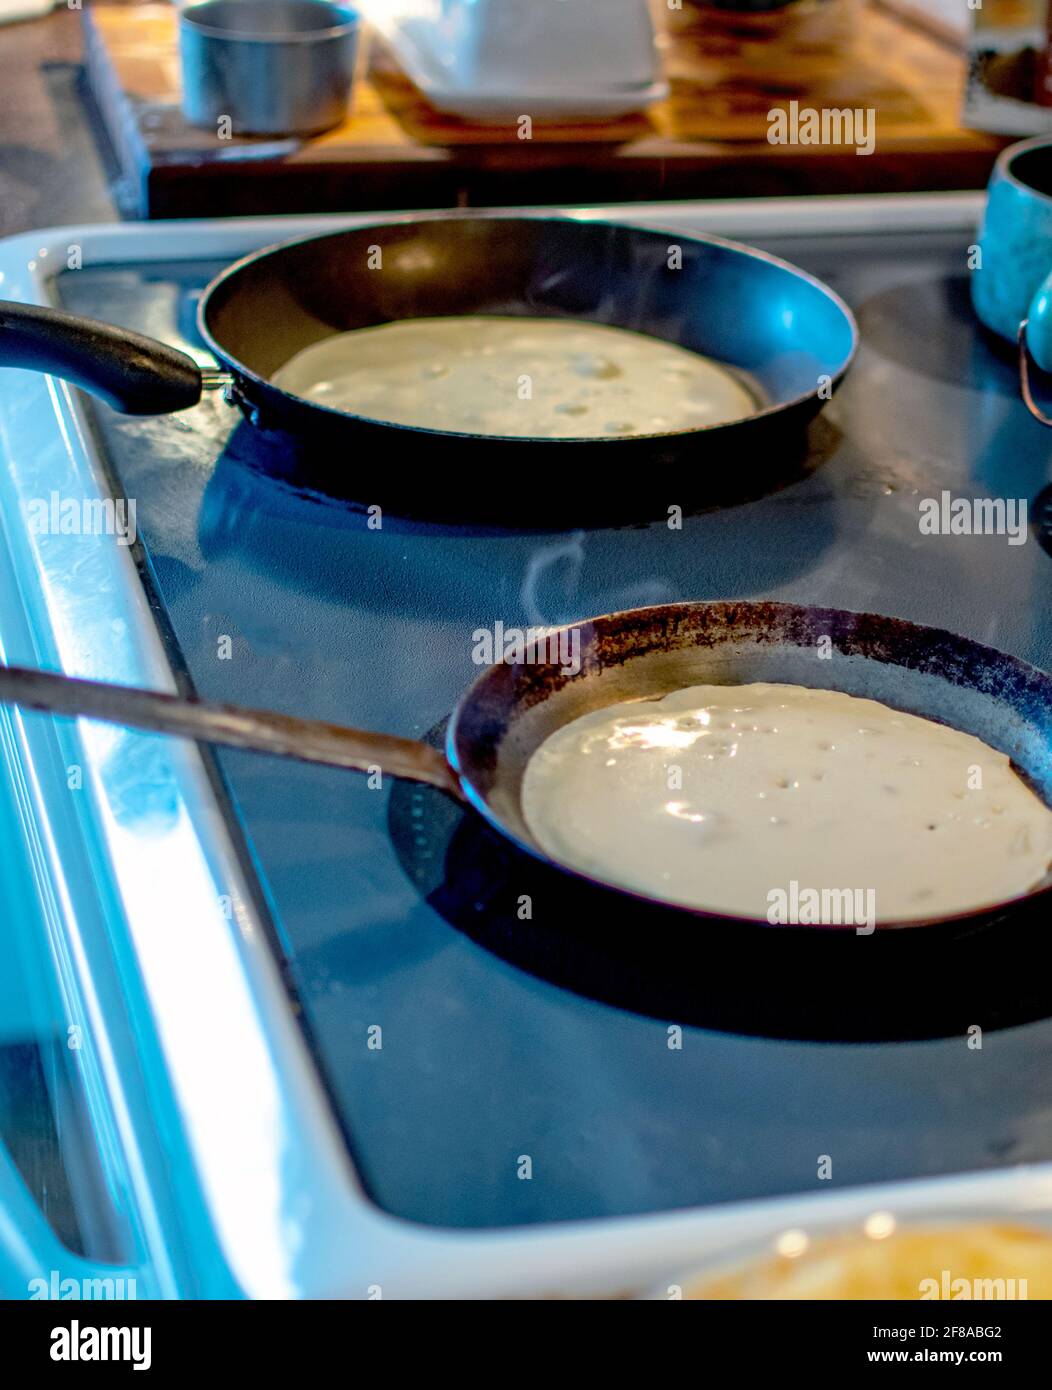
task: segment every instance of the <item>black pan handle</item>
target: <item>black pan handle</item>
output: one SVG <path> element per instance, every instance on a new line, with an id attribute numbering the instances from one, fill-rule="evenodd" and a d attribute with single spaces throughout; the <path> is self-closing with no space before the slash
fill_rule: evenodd
<path id="1" fill-rule="evenodd" d="M 0 301 L 0 366 L 37 370 L 71 381 L 120 412 L 133 415 L 160 415 L 187 408 L 199 402 L 204 382 L 201 370 L 189 355 L 146 336 L 52 308 Z"/>

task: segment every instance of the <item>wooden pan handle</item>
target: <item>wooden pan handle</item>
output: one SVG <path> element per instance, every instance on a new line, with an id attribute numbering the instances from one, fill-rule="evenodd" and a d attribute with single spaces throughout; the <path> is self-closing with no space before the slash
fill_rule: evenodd
<path id="1" fill-rule="evenodd" d="M 0 701 L 55 714 L 86 717 L 134 728 L 177 735 L 224 746 L 257 751 L 323 765 L 366 772 L 379 767 L 384 774 L 432 785 L 462 801 L 461 785 L 441 752 L 421 742 L 263 710 L 185 699 L 176 695 L 86 680 L 33 669 L 0 666 Z"/>

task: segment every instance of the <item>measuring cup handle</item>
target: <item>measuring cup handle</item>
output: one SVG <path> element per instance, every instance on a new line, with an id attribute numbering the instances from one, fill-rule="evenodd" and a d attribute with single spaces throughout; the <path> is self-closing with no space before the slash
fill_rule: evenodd
<path id="1" fill-rule="evenodd" d="M 1032 298 L 1026 316 L 1019 326 L 1018 335 L 1020 380 L 1023 399 L 1030 413 L 1044 425 L 1052 427 L 1052 418 L 1045 414 L 1034 399 L 1030 379 L 1031 361 L 1042 373 L 1052 373 L 1052 272 L 1050 272 Z"/>

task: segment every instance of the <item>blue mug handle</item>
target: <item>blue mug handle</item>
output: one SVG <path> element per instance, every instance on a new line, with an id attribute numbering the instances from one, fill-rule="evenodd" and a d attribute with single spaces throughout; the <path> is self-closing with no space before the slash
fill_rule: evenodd
<path id="1" fill-rule="evenodd" d="M 1034 400 L 1030 384 L 1030 367 L 1031 359 L 1042 373 L 1052 373 L 1052 270 L 1032 297 L 1025 319 L 1019 325 L 1018 339 L 1020 359 L 1020 375 L 1023 398 L 1032 415 L 1046 425 L 1052 427 L 1052 418 L 1045 414 Z"/>

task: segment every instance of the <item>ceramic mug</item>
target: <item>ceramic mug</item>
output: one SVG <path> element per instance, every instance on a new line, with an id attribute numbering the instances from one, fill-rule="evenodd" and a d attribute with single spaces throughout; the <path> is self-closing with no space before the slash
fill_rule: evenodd
<path id="1" fill-rule="evenodd" d="M 1052 424 L 1034 405 L 1029 386 L 1030 358 L 1045 372 L 1052 372 L 1052 136 L 1042 135 L 1008 147 L 998 158 L 989 183 L 986 209 L 979 242 L 981 261 L 973 271 L 971 282 L 973 306 L 980 320 L 993 331 L 1019 345 L 1023 394 L 1029 409 L 1046 423 Z"/>

